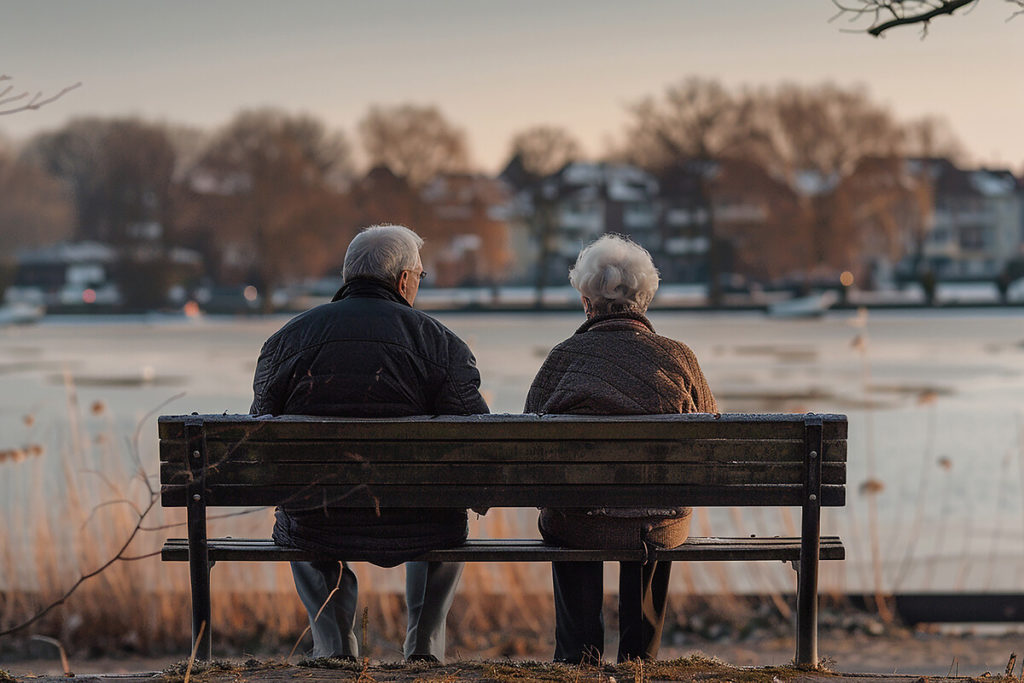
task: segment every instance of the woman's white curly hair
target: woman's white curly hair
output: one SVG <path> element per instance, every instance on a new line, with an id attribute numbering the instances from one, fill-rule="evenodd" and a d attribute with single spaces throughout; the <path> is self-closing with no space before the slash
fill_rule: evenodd
<path id="1" fill-rule="evenodd" d="M 583 296 L 590 300 L 596 313 L 627 311 L 645 312 L 659 286 L 659 274 L 648 251 L 628 238 L 613 234 L 607 234 L 583 248 L 569 274 L 570 283 Z"/>

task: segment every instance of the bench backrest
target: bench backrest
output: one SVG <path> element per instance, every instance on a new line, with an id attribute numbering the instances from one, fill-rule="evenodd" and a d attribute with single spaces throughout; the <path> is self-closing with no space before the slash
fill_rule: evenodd
<path id="1" fill-rule="evenodd" d="M 840 506 L 845 503 L 847 421 L 844 415 L 682 415 L 624 416 L 501 415 L 357 419 L 299 416 L 260 418 L 237 415 L 164 416 L 159 419 L 162 501 L 164 506 L 184 506 L 201 491 L 205 505 L 224 506 L 460 507 L 483 506 L 623 507 L 801 505 L 820 480 L 819 505 Z"/>

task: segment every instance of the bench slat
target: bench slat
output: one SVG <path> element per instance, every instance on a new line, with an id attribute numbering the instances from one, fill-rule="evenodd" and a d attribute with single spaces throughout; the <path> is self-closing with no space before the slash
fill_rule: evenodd
<path id="1" fill-rule="evenodd" d="M 202 415 L 208 440 L 231 440 L 258 437 L 279 440 L 292 440 L 353 438 L 398 441 L 404 440 L 437 439 L 470 441 L 509 439 L 577 439 L 591 440 L 744 438 L 748 439 L 793 440 L 803 438 L 805 416 L 793 414 L 722 414 L 718 417 L 708 414 L 623 416 L 537 415 L 498 414 L 494 415 L 362 419 L 307 416 L 281 416 L 270 419 L 253 418 L 245 415 Z M 824 441 L 847 439 L 846 416 L 822 414 Z M 160 438 L 184 439 L 184 422 L 190 416 L 161 416 L 158 423 Z"/>
<path id="2" fill-rule="evenodd" d="M 426 561 L 526 562 L 571 561 L 638 561 L 643 559 L 642 551 L 581 550 L 547 545 L 543 541 L 530 539 L 473 539 L 456 548 L 432 551 L 416 559 Z M 800 538 L 714 538 L 692 537 L 676 549 L 655 551 L 655 560 L 712 561 L 753 560 L 774 560 L 791 561 L 799 559 Z M 219 538 L 209 540 L 209 556 L 212 561 L 307 561 L 331 559 L 299 549 L 276 546 L 271 539 L 241 539 Z M 160 554 L 164 561 L 188 561 L 188 539 L 169 539 Z M 845 558 L 845 550 L 839 537 L 830 536 L 821 538 L 819 558 L 823 560 L 840 560 Z M 363 561 L 367 558 L 354 555 L 345 559 L 351 561 Z"/>
<path id="3" fill-rule="evenodd" d="M 392 486 L 376 484 L 353 486 L 211 486 L 206 489 L 207 506 L 255 506 L 294 505 L 352 507 L 496 507 L 649 507 L 655 500 L 659 506 L 668 501 L 679 501 L 680 505 L 711 507 L 734 506 L 797 506 L 803 503 L 804 490 L 802 485 L 741 485 L 731 486 L 650 484 L 641 486 L 614 484 L 602 485 L 572 485 L 474 486 L 446 484 L 442 496 L 427 486 Z M 162 504 L 167 507 L 180 507 L 186 504 L 185 486 L 164 484 L 161 489 Z M 825 506 L 845 506 L 845 485 L 827 485 L 822 487 L 821 504 Z"/>
<path id="4" fill-rule="evenodd" d="M 780 484 L 802 484 L 807 470 L 802 463 L 735 463 L 694 464 L 596 463 L 552 464 L 534 461 L 514 464 L 436 463 L 393 463 L 361 462 L 349 460 L 329 463 L 259 463 L 214 461 L 207 474 L 207 485 L 274 485 L 285 486 L 328 485 L 445 485 L 455 482 L 467 485 L 498 486 L 637 484 L 654 481 L 664 484 L 713 485 Z M 161 481 L 167 484 L 187 484 L 193 477 L 187 466 L 166 462 L 161 464 Z M 822 481 L 826 484 L 841 484 L 846 482 L 846 463 L 824 463 L 822 467 Z"/>
<path id="5" fill-rule="evenodd" d="M 441 440 L 417 443 L 414 448 L 396 448 L 393 442 L 358 440 L 268 442 L 253 438 L 242 441 L 224 441 L 207 437 L 208 462 L 240 461 L 263 462 L 335 462 L 360 458 L 377 462 L 498 462 L 535 460 L 542 462 L 681 462 L 702 463 L 725 462 L 803 462 L 804 444 L 803 439 L 771 441 L 742 439 L 624 440 L 599 442 L 591 440 L 559 440 L 523 442 L 510 439 L 467 441 Z M 180 462 L 186 452 L 186 442 L 179 439 L 163 439 L 160 443 L 160 456 L 163 461 Z M 846 462 L 847 441 L 824 441 L 822 462 Z"/>

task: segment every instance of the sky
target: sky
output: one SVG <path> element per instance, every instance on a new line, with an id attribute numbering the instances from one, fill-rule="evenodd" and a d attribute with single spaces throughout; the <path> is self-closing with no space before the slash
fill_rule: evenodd
<path id="1" fill-rule="evenodd" d="M 0 73 L 11 76 L 16 87 L 50 94 L 80 80 L 84 85 L 41 110 L 0 117 L 0 135 L 18 141 L 82 115 L 138 115 L 148 119 L 215 129 L 244 108 L 271 106 L 314 115 L 355 142 L 356 125 L 370 105 L 433 104 L 468 134 L 473 163 L 481 171 L 496 172 L 507 158 L 511 135 L 536 124 L 554 124 L 570 129 L 590 155 L 599 155 L 623 133 L 628 105 L 693 75 L 718 79 L 730 86 L 833 82 L 861 86 L 903 120 L 932 114 L 944 117 L 967 148 L 970 162 L 1024 171 L 1024 15 L 1008 21 L 1012 11 L 1007 2 L 981 0 L 970 14 L 936 18 L 924 39 L 918 27 L 895 29 L 879 40 L 857 30 L 867 25 L 837 19 L 832 0 L 365 0 L 215 0 L 0 0 Z"/>

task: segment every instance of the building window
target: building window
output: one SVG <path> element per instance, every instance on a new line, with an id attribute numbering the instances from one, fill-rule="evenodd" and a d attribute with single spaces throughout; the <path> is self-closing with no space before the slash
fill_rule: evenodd
<path id="1" fill-rule="evenodd" d="M 984 226 L 973 225 L 971 226 L 961 226 L 959 229 L 959 244 L 962 249 L 969 250 L 980 250 L 985 248 L 986 244 L 986 230 Z"/>

